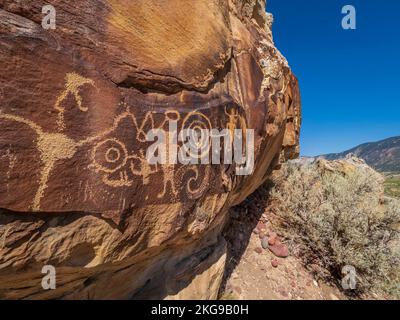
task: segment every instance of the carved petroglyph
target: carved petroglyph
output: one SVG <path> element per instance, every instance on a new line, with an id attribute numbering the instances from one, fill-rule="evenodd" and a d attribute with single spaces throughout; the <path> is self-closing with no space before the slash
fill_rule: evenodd
<path id="1" fill-rule="evenodd" d="M 0 157 L 3 158 L 7 158 L 9 165 L 8 164 L 8 169 L 6 174 L 7 184 L 6 183 L 7 192 L 9 192 L 9 185 L 8 181 L 10 180 L 12 171 L 13 171 L 16 163 L 17 159 L 16 155 L 11 152 L 10 149 L 6 149 L 8 150 Z"/>
<path id="2" fill-rule="evenodd" d="M 89 108 L 82 106 L 82 99 L 80 95 L 79 91 L 82 86 L 87 85 L 96 86 L 93 80 L 83 77 L 73 72 L 67 74 L 65 78 L 65 88 L 63 92 L 59 96 L 56 101 L 54 108 L 58 111 L 58 118 L 57 120 L 58 130 L 61 131 L 65 130 L 64 115 L 65 109 L 62 105 L 62 102 L 67 98 L 69 94 L 72 94 L 75 100 L 80 111 L 87 112 Z"/>
<path id="3" fill-rule="evenodd" d="M 157 180 L 162 179 L 162 187 L 156 198 L 161 199 L 168 195 L 173 199 L 184 192 L 189 198 L 198 198 L 209 187 L 210 177 L 210 166 L 198 166 L 194 165 L 180 166 L 176 164 L 150 165 L 145 155 L 148 144 L 146 136 L 150 129 L 162 129 L 168 137 L 171 122 L 179 123 L 180 129 L 211 130 L 212 126 L 209 117 L 197 110 L 190 112 L 184 116 L 178 111 L 173 109 L 168 109 L 162 112 L 148 111 L 139 120 L 129 105 L 122 103 L 123 111 L 115 117 L 110 127 L 95 135 L 76 141 L 70 138 L 63 132 L 66 128 L 64 121 L 64 114 L 65 108 L 62 104 L 69 94 L 73 96 L 80 111 L 87 112 L 88 108 L 84 106 L 80 93 L 81 88 L 89 85 L 95 87 L 95 82 L 73 72 L 67 74 L 65 78 L 65 89 L 56 100 L 55 108 L 58 112 L 57 123 L 57 132 L 46 132 L 39 124 L 20 116 L 5 113 L 0 110 L 0 120 L 13 121 L 29 126 L 38 136 L 35 142 L 42 164 L 38 188 L 32 201 L 31 211 L 39 211 L 41 202 L 48 187 L 48 181 L 58 162 L 64 160 L 71 159 L 81 147 L 89 145 L 91 160 L 88 168 L 101 176 L 100 181 L 110 188 L 128 188 L 133 186 L 136 181 L 135 177 L 139 177 L 143 186 L 149 185 L 152 175 L 157 175 Z M 243 117 L 234 109 L 224 109 L 228 119 L 226 126 L 232 132 L 239 126 L 245 129 L 246 123 Z M 124 126 L 130 122 L 136 143 L 127 145 L 127 143 L 120 140 L 119 128 L 124 121 Z M 93 198 L 92 186 L 86 182 L 83 188 L 84 196 L 86 200 Z M 178 142 L 168 138 L 167 158 L 171 147 L 178 147 Z M 199 155 L 189 154 L 200 158 L 204 155 L 201 151 Z M 206 141 L 200 141 L 201 145 Z"/>
<path id="4" fill-rule="evenodd" d="M 33 203 L 33 210 L 37 212 L 40 208 L 40 201 L 44 195 L 44 192 L 47 187 L 47 183 L 51 170 L 54 168 L 55 164 L 58 160 L 69 159 L 73 157 L 76 151 L 76 144 L 73 140 L 62 134 L 56 133 L 47 133 L 39 135 L 37 146 L 40 153 L 41 160 L 45 164 L 41 174 L 40 184 Z"/>
<path id="5" fill-rule="evenodd" d="M 158 193 L 157 198 L 162 199 L 168 194 L 172 197 L 178 196 L 179 192 L 178 188 L 182 183 L 183 175 L 182 170 L 185 172 L 192 171 L 194 177 L 199 178 L 200 174 L 197 168 L 190 167 L 186 167 L 179 169 L 179 174 L 182 178 L 177 178 L 177 169 L 175 164 L 167 164 L 155 166 L 149 165 L 148 161 L 145 156 L 146 142 L 147 144 L 146 135 L 150 129 L 158 129 L 163 131 L 167 137 L 170 133 L 167 126 L 172 120 L 177 122 L 182 119 L 181 114 L 175 110 L 167 110 L 163 113 L 156 113 L 153 111 L 148 111 L 144 116 L 142 121 L 138 121 L 136 115 L 130 110 L 129 106 L 125 106 L 127 110 L 115 118 L 112 128 L 102 133 L 104 139 L 97 142 L 93 149 L 92 156 L 92 162 L 89 168 L 102 175 L 102 179 L 103 183 L 112 188 L 128 187 L 132 186 L 134 180 L 134 176 L 141 177 L 143 186 L 150 184 L 150 176 L 157 173 L 163 176 L 162 190 Z M 141 148 L 134 153 L 130 153 L 124 143 L 115 138 L 119 125 L 125 120 L 129 120 L 137 134 L 135 138 L 138 142 L 143 144 Z M 197 111 L 192 111 L 184 119 L 181 126 L 186 129 L 211 129 L 211 124 L 209 119 L 203 114 Z M 195 178 L 191 177 L 187 185 L 186 191 L 190 194 L 197 194 L 201 187 L 192 190 L 191 187 Z M 169 157 L 169 151 L 175 146 L 171 145 L 173 139 L 167 139 L 167 157 Z M 162 117 L 157 125 L 155 117 Z M 205 174 L 209 174 L 209 170 L 205 170 Z M 202 185 L 206 185 L 207 177 L 205 181 Z"/>
<path id="6" fill-rule="evenodd" d="M 170 189 L 173 195 L 173 196 L 177 196 L 178 192 L 176 189 L 175 184 L 176 183 L 174 171 L 174 165 L 163 165 L 161 171 L 162 169 L 163 175 L 163 191 L 156 196 L 161 199 L 162 198 L 167 194 L 168 188 L 168 184 L 170 187 Z"/>
<path id="7" fill-rule="evenodd" d="M 156 196 L 159 198 L 163 198 L 167 194 L 168 190 L 168 186 L 170 186 L 170 190 L 173 196 L 176 197 L 178 193 L 177 189 L 175 185 L 176 184 L 175 171 L 175 164 L 170 164 L 168 160 L 168 163 L 164 165 L 160 166 L 160 168 L 163 174 L 163 190 Z M 181 120 L 181 116 L 179 112 L 174 110 L 170 110 L 165 113 L 165 117 L 159 128 L 159 129 L 163 130 L 166 135 L 168 130 L 166 127 L 172 120 L 177 122 Z M 171 150 L 177 147 L 177 144 L 171 136 L 172 132 L 169 132 L 167 137 L 166 146 L 167 146 L 166 151 L 166 156 L 169 160 L 171 156 Z"/>
<path id="8" fill-rule="evenodd" d="M 0 119 L 21 123 L 26 125 L 32 129 L 38 136 L 36 140 L 36 147 L 40 154 L 40 158 L 43 164 L 38 188 L 31 207 L 33 211 L 40 211 L 40 202 L 44 195 L 50 175 L 55 166 L 56 162 L 60 160 L 70 159 L 75 155 L 77 148 L 81 146 L 97 139 L 96 136 L 77 142 L 62 133 L 53 133 L 47 132 L 37 124 L 32 121 L 16 115 L 3 113 L 0 109 Z M 79 94 L 80 87 L 86 84 L 95 85 L 93 80 L 85 78 L 75 73 L 68 73 L 66 76 L 66 82 L 65 89 L 57 99 L 55 109 L 59 112 L 57 122 L 59 131 L 65 130 L 64 117 L 64 107 L 60 106 L 63 101 L 70 93 L 74 96 L 80 110 L 86 112 L 88 109 L 82 106 L 82 100 Z"/>
<path id="9" fill-rule="evenodd" d="M 212 126 L 209 118 L 202 113 L 198 111 L 191 112 L 184 118 L 182 126 L 183 126 L 183 130 L 188 129 L 198 133 L 202 130 L 212 131 Z M 204 136 L 200 138 L 197 146 L 201 153 L 194 153 L 190 151 L 192 150 L 187 150 L 188 156 L 193 159 L 201 159 L 209 154 L 210 137 Z"/>
<path id="10" fill-rule="evenodd" d="M 11 172 L 12 172 L 16 163 L 17 158 L 15 154 L 13 154 L 8 148 L 7 151 L 0 157 L 3 158 L 7 158 L 9 163 L 9 165 L 6 176 L 7 178 L 7 180 L 9 180 L 11 176 Z"/>
<path id="11" fill-rule="evenodd" d="M 186 190 L 189 198 L 194 199 L 199 198 L 206 190 L 209 186 L 210 178 L 210 166 L 204 166 L 203 178 L 201 181 L 201 177 L 200 166 L 192 165 L 187 168 L 183 167 L 178 170 L 178 176 L 179 180 L 182 184 L 186 181 Z M 190 172 L 192 176 L 186 180 L 184 176 L 185 175 L 189 175 Z M 181 173 L 183 175 L 180 177 L 179 177 Z M 197 183 L 197 188 L 196 186 Z"/>
<path id="12" fill-rule="evenodd" d="M 118 171 L 125 166 L 128 160 L 128 152 L 126 146 L 117 139 L 113 138 L 104 140 L 97 144 L 93 150 L 92 156 L 93 160 L 91 166 L 96 172 L 100 172 L 104 173 L 102 180 L 106 185 L 114 187 L 132 186 L 133 181 L 128 179 L 126 171 L 119 172 L 119 180 L 113 180 L 106 174 L 111 174 Z"/>
<path id="13" fill-rule="evenodd" d="M 130 107 L 126 106 L 126 111 L 115 118 L 111 128 L 94 137 L 84 140 L 84 142 L 97 141 L 92 152 L 92 162 L 89 166 L 89 168 L 102 175 L 102 182 L 111 188 L 128 187 L 132 186 L 134 181 L 132 176 L 141 176 L 144 185 L 149 184 L 149 175 L 157 171 L 152 169 L 148 164 L 144 154 L 143 150 L 138 150 L 139 154 L 130 153 L 124 143 L 114 137 L 119 126 L 122 122 L 128 120 L 133 125 L 133 130 L 137 132 L 136 140 L 141 143 L 146 142 L 146 126 L 154 126 L 154 121 L 153 112 L 147 112 L 142 123 L 139 124 L 134 113 L 130 112 Z M 116 179 L 115 175 L 119 176 Z"/>
<path id="14" fill-rule="evenodd" d="M 142 149 L 139 156 L 132 156 L 131 158 L 132 160 L 130 165 L 130 169 L 133 175 L 139 176 L 142 177 L 142 181 L 143 185 L 148 185 L 150 182 L 150 175 L 157 172 L 158 170 L 151 167 L 148 162 L 144 154 L 145 153 Z"/>
<path id="15" fill-rule="evenodd" d="M 36 144 L 37 144 L 37 149 L 40 153 L 40 158 L 44 166 L 42 170 L 38 189 L 32 204 L 32 210 L 37 212 L 40 208 L 40 201 L 44 194 L 51 171 L 54 167 L 56 161 L 70 158 L 75 154 L 77 145 L 73 140 L 60 133 L 47 133 L 39 126 L 33 122 L 24 118 L 15 115 L 5 114 L 0 111 L 0 119 L 3 119 L 20 123 L 22 123 L 30 127 L 38 136 Z"/>
<path id="16" fill-rule="evenodd" d="M 225 107 L 225 113 L 228 117 L 228 121 L 225 127 L 229 130 L 230 134 L 231 142 L 232 140 L 233 142 L 235 129 L 240 128 L 243 130 L 243 135 L 246 136 L 247 126 L 245 118 L 239 114 L 237 109 L 235 108 L 231 108 Z"/>
<path id="17" fill-rule="evenodd" d="M 93 161 L 92 165 L 96 171 L 108 173 L 112 173 L 117 171 L 122 168 L 126 164 L 128 157 L 128 152 L 125 145 L 118 140 L 114 138 L 104 140 L 97 144 L 93 150 Z"/>

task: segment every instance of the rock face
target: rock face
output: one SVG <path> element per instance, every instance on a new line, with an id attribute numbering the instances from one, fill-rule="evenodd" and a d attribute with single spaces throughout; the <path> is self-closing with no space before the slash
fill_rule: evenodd
<path id="1" fill-rule="evenodd" d="M 0 298 L 16 299 L 139 299 L 216 298 L 225 265 L 226 248 L 221 233 L 227 219 L 228 208 L 242 201 L 261 184 L 281 162 L 297 156 L 300 125 L 300 97 L 296 79 L 292 74 L 285 59 L 274 46 L 271 31 L 272 20 L 262 1 L 250 0 L 139 0 L 135 1 L 113 0 L 49 0 L 56 10 L 56 29 L 42 29 L 42 4 L 37 1 L 0 0 Z M 251 176 L 237 176 L 233 165 L 149 165 L 145 156 L 149 144 L 144 137 L 150 129 L 167 130 L 169 121 L 177 121 L 179 128 L 253 129 L 255 134 L 255 170 Z M 42 268 L 47 264 L 56 268 L 56 290 L 42 289 Z"/>

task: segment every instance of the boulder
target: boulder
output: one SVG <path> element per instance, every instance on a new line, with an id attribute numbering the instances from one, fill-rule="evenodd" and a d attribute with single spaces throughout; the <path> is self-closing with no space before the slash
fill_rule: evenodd
<path id="1" fill-rule="evenodd" d="M 260 0 L 135 0 L 53 0 L 45 2 L 55 7 L 56 29 L 43 29 L 42 2 L 2 0 L 0 7 L 0 299 L 216 299 L 225 267 L 226 245 L 221 232 L 225 225 L 229 208 L 240 203 L 263 183 L 280 163 L 299 156 L 300 98 L 297 82 L 285 59 L 274 46 L 271 29 L 272 19 Z M 153 128 L 166 132 L 170 121 L 176 122 L 179 128 L 228 129 L 254 130 L 254 173 L 240 177 L 231 164 L 181 165 L 177 164 L 151 165 L 146 158 L 146 133 Z M 56 273 L 55 290 L 46 290 L 42 285 L 44 266 L 54 266 Z"/>

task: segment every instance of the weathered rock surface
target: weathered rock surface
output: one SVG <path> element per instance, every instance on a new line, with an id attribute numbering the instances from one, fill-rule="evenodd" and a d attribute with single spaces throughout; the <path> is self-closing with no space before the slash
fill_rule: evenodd
<path id="1" fill-rule="evenodd" d="M 69 299 L 216 298 L 225 265 L 226 246 L 221 234 L 230 207 L 241 202 L 262 183 L 281 162 L 297 156 L 300 125 L 300 100 L 297 82 L 286 61 L 273 44 L 271 31 L 272 17 L 266 13 L 262 1 L 250 0 L 139 0 L 135 1 L 113 0 L 48 0 L 56 9 L 56 30 L 43 30 L 42 25 L 42 2 L 0 0 L 0 288 L 0 298 L 36 299 L 53 298 Z M 151 128 L 167 130 L 168 120 L 177 120 L 179 128 L 255 129 L 255 172 L 250 176 L 237 176 L 233 165 L 174 165 L 150 166 L 145 157 L 146 147 L 145 135 Z M 42 290 L 43 265 L 53 265 L 57 272 L 57 290 Z"/>

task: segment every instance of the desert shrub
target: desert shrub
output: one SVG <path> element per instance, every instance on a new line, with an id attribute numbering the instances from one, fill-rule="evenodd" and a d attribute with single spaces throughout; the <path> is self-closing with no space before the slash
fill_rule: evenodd
<path id="1" fill-rule="evenodd" d="M 379 175 L 371 169 L 364 166 L 350 166 L 345 170 L 330 167 L 326 161 L 327 167 L 318 163 L 308 164 L 288 164 L 283 167 L 282 172 L 271 193 L 271 207 L 278 218 L 277 226 L 285 237 L 292 243 L 296 244 L 300 254 L 306 264 L 314 266 L 313 271 L 317 270 L 319 276 L 338 280 L 342 278 L 341 271 L 343 266 L 348 265 L 354 266 L 357 272 L 357 292 L 361 293 L 373 288 L 377 290 L 385 287 L 388 283 L 396 289 L 396 278 L 400 274 L 396 269 L 399 265 L 399 233 L 394 228 L 400 221 L 400 206 L 398 200 L 383 198 L 383 181 Z"/>

